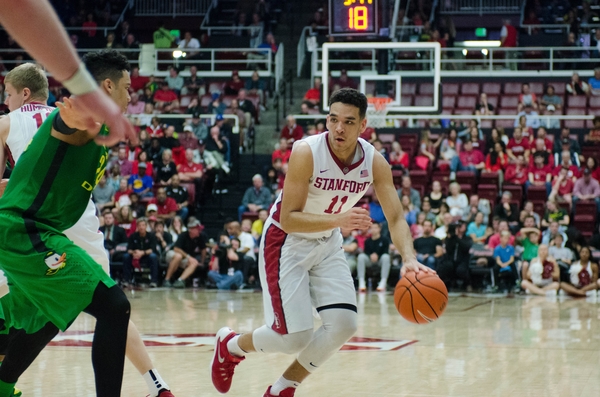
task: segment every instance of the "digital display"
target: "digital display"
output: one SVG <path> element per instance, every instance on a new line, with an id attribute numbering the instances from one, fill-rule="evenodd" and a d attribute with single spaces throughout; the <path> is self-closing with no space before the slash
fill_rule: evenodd
<path id="1" fill-rule="evenodd" d="M 330 12 L 330 34 L 335 36 L 360 35 L 372 35 L 377 33 L 377 5 L 376 0 L 329 0 Z"/>

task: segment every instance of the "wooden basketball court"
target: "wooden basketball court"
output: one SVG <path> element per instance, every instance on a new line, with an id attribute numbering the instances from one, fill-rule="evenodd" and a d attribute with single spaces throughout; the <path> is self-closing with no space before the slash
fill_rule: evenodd
<path id="1" fill-rule="evenodd" d="M 359 295 L 359 329 L 355 338 L 301 386 L 296 397 L 378 396 L 437 396 L 586 397 L 600 394 L 600 304 L 584 300 L 563 299 L 552 301 L 546 297 L 451 296 L 444 316 L 437 322 L 426 325 L 413 325 L 402 319 L 395 310 L 392 295 L 373 294 Z M 212 356 L 213 335 L 221 327 L 226 325 L 244 333 L 263 324 L 261 293 L 158 289 L 147 291 L 128 291 L 133 311 L 132 318 L 143 335 L 155 365 L 177 397 L 220 396 L 214 389 L 210 380 L 209 364 Z M 82 314 L 66 334 L 61 334 L 42 353 L 18 383 L 25 396 L 95 396 L 89 344 L 94 323 L 91 317 Z M 229 397 L 262 397 L 268 385 L 277 379 L 294 357 L 283 355 L 267 355 L 257 353 L 249 356 L 238 368 Z M 127 361 L 122 396 L 147 396 L 146 384 L 132 365 Z"/>

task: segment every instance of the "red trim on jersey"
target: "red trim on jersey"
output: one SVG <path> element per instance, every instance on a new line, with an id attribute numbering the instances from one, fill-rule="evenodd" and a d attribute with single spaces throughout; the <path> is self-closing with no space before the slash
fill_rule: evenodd
<path id="1" fill-rule="evenodd" d="M 347 166 L 341 162 L 338 158 L 333 152 L 330 146 L 328 138 L 329 132 L 327 132 L 325 138 L 329 152 L 334 161 L 338 166 L 343 173 L 346 174 L 353 170 L 361 165 L 365 157 L 365 153 L 364 149 L 360 143 L 358 140 L 357 143 L 360 147 L 363 153 L 363 155 L 361 159 L 355 163 Z"/>
<path id="2" fill-rule="evenodd" d="M 280 334 L 284 335 L 288 333 L 287 327 L 279 283 L 280 275 L 280 261 L 282 248 L 287 237 L 286 233 L 274 225 L 270 225 L 265 235 L 264 248 L 264 256 L 267 284 L 273 310 L 274 320 L 271 329 Z"/>
<path id="3" fill-rule="evenodd" d="M 272 218 L 276 221 L 280 223 L 281 207 L 281 205 L 283 197 L 282 197 L 281 201 L 280 201 L 277 203 L 275 212 L 273 214 Z"/>

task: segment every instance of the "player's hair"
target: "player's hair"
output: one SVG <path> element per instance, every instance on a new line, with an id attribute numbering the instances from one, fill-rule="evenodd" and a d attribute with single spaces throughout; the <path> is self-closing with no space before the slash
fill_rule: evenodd
<path id="1" fill-rule="evenodd" d="M 114 50 L 104 50 L 100 51 L 87 53 L 83 58 L 83 61 L 94 78 L 99 84 L 107 78 L 117 84 L 122 77 L 122 73 L 125 71 L 130 72 L 130 66 L 126 57 L 120 53 Z"/>
<path id="2" fill-rule="evenodd" d="M 366 116 L 366 112 L 368 104 L 366 96 L 357 90 L 350 88 L 343 88 L 334 92 L 331 96 L 329 102 L 329 106 L 337 102 L 357 107 L 359 110 L 359 117 L 363 120 Z"/>
<path id="3" fill-rule="evenodd" d="M 31 98 L 43 100 L 43 102 L 47 101 L 49 95 L 48 86 L 48 81 L 44 71 L 38 65 L 31 63 L 26 63 L 16 67 L 5 76 L 5 84 L 10 83 L 19 93 L 25 88 L 27 88 L 31 91 Z"/>

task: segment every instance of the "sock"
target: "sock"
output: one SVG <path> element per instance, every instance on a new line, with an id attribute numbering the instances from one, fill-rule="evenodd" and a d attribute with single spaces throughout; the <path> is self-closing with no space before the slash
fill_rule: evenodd
<path id="1" fill-rule="evenodd" d="M 280 392 L 288 388 L 294 388 L 294 389 L 298 387 L 300 383 L 295 381 L 288 380 L 282 376 L 271 386 L 271 389 L 270 393 L 275 396 L 279 396 Z"/>
<path id="2" fill-rule="evenodd" d="M 164 389 L 166 390 L 170 390 L 169 386 L 166 383 L 161 377 L 157 370 L 153 368 L 144 374 L 143 377 L 146 382 L 151 396 L 153 397 L 157 397 L 159 392 Z"/>
<path id="3" fill-rule="evenodd" d="M 238 340 L 241 336 L 238 334 L 230 340 L 227 344 L 228 351 L 233 355 L 239 357 L 245 357 L 246 353 L 244 350 L 239 347 Z"/>
<path id="4" fill-rule="evenodd" d="M 11 396 L 13 395 L 13 391 L 16 383 L 7 383 L 3 381 L 0 380 L 0 396 Z"/>

